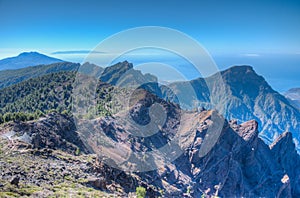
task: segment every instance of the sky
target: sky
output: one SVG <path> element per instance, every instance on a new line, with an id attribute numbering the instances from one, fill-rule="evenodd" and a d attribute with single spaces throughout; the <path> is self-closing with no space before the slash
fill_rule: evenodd
<path id="1" fill-rule="evenodd" d="M 246 64 L 252 65 L 257 72 L 265 77 L 276 90 L 283 91 L 292 87 L 300 87 L 300 31 L 300 1 L 257 0 L 251 1 L 219 1 L 213 0 L 207 1 L 193 0 L 189 1 L 169 0 L 160 1 L 156 0 L 126 0 L 95 1 L 89 0 L 81 1 L 77 0 L 69 1 L 48 0 L 44 1 L 32 0 L 0 0 L 0 59 L 11 56 L 15 56 L 24 51 L 35 51 L 66 60 L 77 62 L 83 61 L 88 52 L 93 49 L 102 41 L 108 37 L 122 31 L 132 28 L 143 26 L 160 26 L 175 29 L 182 32 L 196 40 L 208 51 L 220 69 L 224 69 L 233 65 Z"/>

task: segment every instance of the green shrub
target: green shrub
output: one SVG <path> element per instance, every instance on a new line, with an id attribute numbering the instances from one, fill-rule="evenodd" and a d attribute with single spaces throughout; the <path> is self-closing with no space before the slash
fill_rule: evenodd
<path id="1" fill-rule="evenodd" d="M 146 189 L 143 187 L 140 186 L 136 188 L 136 192 L 137 198 L 144 198 L 146 195 Z"/>
<path id="2" fill-rule="evenodd" d="M 77 156 L 80 154 L 80 150 L 79 147 L 77 147 L 75 153 L 76 157 Z"/>

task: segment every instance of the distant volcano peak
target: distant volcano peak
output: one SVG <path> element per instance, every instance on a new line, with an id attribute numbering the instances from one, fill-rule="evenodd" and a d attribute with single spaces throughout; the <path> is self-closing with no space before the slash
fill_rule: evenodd
<path id="1" fill-rule="evenodd" d="M 0 70 L 11 69 L 15 69 L 24 68 L 29 66 L 33 66 L 46 64 L 50 64 L 54 63 L 63 62 L 63 60 L 62 60 L 45 55 L 37 52 L 32 51 L 30 52 L 23 52 L 18 55 L 18 56 L 7 58 L 0 60 Z"/>

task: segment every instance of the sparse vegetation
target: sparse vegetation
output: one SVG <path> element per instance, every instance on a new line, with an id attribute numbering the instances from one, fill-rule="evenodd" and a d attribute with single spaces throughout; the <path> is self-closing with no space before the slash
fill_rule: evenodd
<path id="1" fill-rule="evenodd" d="M 136 188 L 136 192 L 137 198 L 144 198 L 146 195 L 146 189 L 143 187 L 140 186 Z"/>
<path id="2" fill-rule="evenodd" d="M 75 154 L 77 157 L 80 153 L 80 149 L 81 148 L 77 147 L 75 153 Z"/>
<path id="3" fill-rule="evenodd" d="M 88 181 L 86 178 L 89 173 L 80 169 L 80 165 L 73 164 L 73 160 L 83 164 L 92 159 L 91 164 L 94 163 L 95 159 L 92 155 L 85 155 L 75 156 L 59 150 L 55 150 L 51 152 L 51 156 L 44 155 L 41 150 L 40 155 L 35 155 L 30 149 L 21 151 L 17 150 L 11 150 L 7 140 L 3 139 L 0 139 L 0 151 L 6 150 L 6 154 L 0 152 L 0 159 L 2 173 L 6 177 L 0 177 L 0 197 L 77 197 L 112 197 L 112 194 L 110 194 L 86 185 Z M 28 176 L 20 180 L 18 186 L 11 184 L 8 176 L 17 171 Z M 56 164 L 52 166 L 51 164 Z"/>

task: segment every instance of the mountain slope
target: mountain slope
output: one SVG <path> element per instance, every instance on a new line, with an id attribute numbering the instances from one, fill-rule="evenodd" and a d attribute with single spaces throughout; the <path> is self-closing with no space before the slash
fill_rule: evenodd
<path id="1" fill-rule="evenodd" d="M 46 74 L 64 71 L 77 71 L 80 65 L 80 64 L 66 62 L 63 62 L 59 63 L 55 63 L 47 65 L 41 65 L 23 68 L 21 69 L 0 71 L 0 89 L 12 85 L 16 84 L 31 78 L 35 78 Z"/>
<path id="2" fill-rule="evenodd" d="M 73 97 L 72 96 L 73 84 L 76 76 L 76 72 L 60 72 L 56 73 L 52 73 L 35 78 L 30 79 L 14 85 L 1 89 L 0 96 L 0 124 L 3 122 L 7 122 L 11 120 L 31 120 L 37 118 L 50 111 L 54 111 L 67 114 L 71 113 Z M 111 113 L 111 109 L 117 109 L 117 104 L 111 99 L 114 92 L 118 92 L 117 87 L 116 89 L 110 85 L 99 81 L 96 89 L 97 93 L 96 97 L 97 101 L 97 115 L 106 115 Z M 82 98 L 76 98 L 73 105 L 82 102 Z"/>
<path id="3" fill-rule="evenodd" d="M 29 113 L 33 113 L 38 110 L 44 112 L 44 113 L 48 110 L 57 109 L 60 113 L 64 110 L 70 110 L 71 98 L 72 86 L 75 76 L 75 72 L 60 72 L 49 74 L 35 78 L 30 79 L 14 85 L 1 89 L 0 96 L 0 114 L 19 112 Z"/>
<path id="4" fill-rule="evenodd" d="M 20 82 L 1 89 L 0 96 L 0 123 L 9 121 L 10 120 L 31 120 L 39 117 L 44 113 L 51 111 L 63 112 L 69 114 L 70 114 L 73 100 L 72 96 L 73 86 L 79 66 L 79 64 L 67 63 L 56 63 L 54 64 L 34 67 L 11 71 L 11 76 L 15 76 Z M 114 96 L 118 97 L 120 94 L 127 95 L 126 89 L 122 89 L 100 81 L 98 81 L 95 90 L 97 94 L 97 115 L 107 115 L 112 113 L 118 109 L 120 105 L 120 100 L 114 100 Z M 102 68 L 88 63 L 84 63 L 82 71 L 89 73 L 92 72 L 101 75 Z M 83 98 L 78 97 L 74 102 L 74 106 L 83 102 Z M 126 62 L 111 66 L 113 68 L 117 66 L 123 66 Z M 90 116 L 94 113 L 91 112 L 85 116 Z M 140 77 L 144 76 L 140 73 L 139 73 Z M 118 75 L 117 70 L 115 75 Z M 105 71 L 102 76 L 105 76 Z M 135 76 L 131 76 L 132 79 Z M 29 79 L 26 80 L 27 76 Z"/>
<path id="5" fill-rule="evenodd" d="M 73 84 L 79 67 L 81 72 L 88 74 L 99 75 L 102 82 L 99 80 L 96 91 L 97 93 L 100 112 L 106 112 L 106 110 L 101 107 L 106 106 L 112 106 L 110 99 L 115 89 L 119 89 L 120 87 L 115 87 L 105 82 L 116 83 L 121 78 L 120 82 L 125 79 L 138 85 L 138 83 L 148 79 L 155 78 L 149 75 L 144 75 L 140 72 L 132 69 L 132 65 L 125 61 L 108 67 L 104 71 L 101 67 L 88 63 L 81 65 L 78 64 L 65 62 L 31 67 L 16 70 L 0 71 L 0 88 L 2 88 L 0 94 L 0 114 L 19 112 L 32 113 L 36 112 L 38 110 L 44 113 L 50 110 L 57 110 L 59 113 L 65 110 L 69 112 L 71 111 L 72 95 Z M 152 86 L 158 90 L 158 86 Z M 110 76 L 112 72 L 114 77 Z"/>
<path id="6" fill-rule="evenodd" d="M 63 62 L 62 60 L 54 58 L 41 54 L 37 52 L 24 52 L 18 55 L 19 56 L 7 58 L 0 60 L 0 70 L 13 69 L 17 69 L 26 67 L 31 66 L 39 65 L 44 64 L 50 64 L 59 62 Z"/>
<path id="7" fill-rule="evenodd" d="M 189 82 L 176 82 L 167 86 L 173 90 L 175 94 L 185 93 L 184 90 L 188 84 L 191 84 L 194 88 L 197 94 L 197 98 L 190 98 L 186 100 L 185 106 L 191 108 L 195 105 L 190 101 L 198 100 L 201 106 L 206 107 L 206 103 L 210 103 L 211 99 L 215 101 L 215 105 L 219 107 L 218 110 L 229 120 L 234 118 L 241 122 L 253 119 L 257 120 L 259 124 L 261 132 L 260 135 L 266 143 L 272 143 L 283 131 L 290 131 L 292 132 L 296 142 L 298 151 L 300 151 L 300 145 L 297 143 L 300 139 L 299 130 L 300 132 L 300 114 L 298 110 L 290 104 L 288 100 L 270 87 L 263 77 L 256 74 L 252 67 L 248 66 L 236 66 L 221 72 L 221 74 L 224 84 L 224 90 L 220 90 L 220 82 L 216 82 L 216 75 L 214 75 L 205 79 L 201 78 L 193 80 Z M 170 95 L 164 90 L 164 98 L 172 98 L 172 94 Z"/>
<path id="8" fill-rule="evenodd" d="M 114 117 L 98 118 L 92 121 L 92 127 L 86 124 L 87 128 L 78 128 L 84 134 L 83 138 L 87 145 L 102 158 L 112 160 L 121 167 L 132 168 L 136 166 L 146 167 L 153 166 L 158 168 L 152 171 L 142 172 L 138 174 L 145 182 L 164 190 L 165 197 L 180 197 L 184 195 L 194 197 L 208 196 L 235 197 L 289 197 L 296 196 L 298 192 L 298 179 L 300 175 L 297 171 L 297 166 L 287 166 L 285 162 L 281 162 L 274 158 L 274 153 L 279 153 L 278 158 L 286 159 L 285 155 L 294 155 L 299 157 L 292 141 L 287 142 L 285 147 L 281 146 L 280 140 L 275 141 L 271 150 L 258 136 L 258 123 L 253 120 L 240 124 L 235 121 L 222 123 L 222 117 L 216 111 L 191 112 L 179 111 L 178 107 L 163 101 L 155 96 L 147 94 L 131 107 L 130 116 L 134 118 L 137 123 L 141 123 L 146 118 L 144 106 L 148 107 L 155 103 L 160 103 L 167 113 L 166 122 L 157 133 L 147 137 L 134 136 L 136 130 L 135 126 L 124 124 L 123 114 L 118 114 Z M 161 148 L 164 144 L 171 144 L 175 137 L 183 153 L 173 163 L 165 163 L 161 160 L 161 156 L 171 156 L 167 153 L 148 155 L 153 149 Z M 217 138 L 211 150 L 207 150 L 207 154 L 202 152 L 211 144 L 211 138 Z M 105 144 L 95 143 L 95 139 L 99 139 L 102 134 L 105 138 Z M 220 126 L 222 130 L 218 137 L 216 131 Z M 139 151 L 143 151 L 144 155 L 139 156 Z M 144 163 L 140 164 L 144 158 L 148 159 Z M 172 151 L 176 153 L 178 150 L 173 147 Z M 118 145 L 116 148 L 108 145 Z M 92 132 L 86 133 L 87 130 Z"/>

